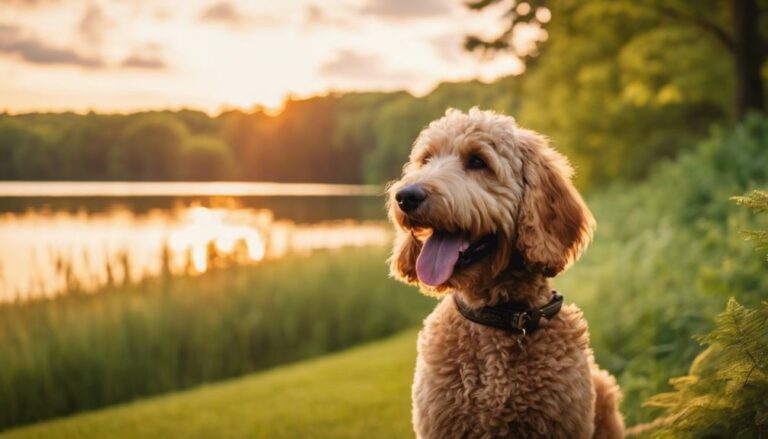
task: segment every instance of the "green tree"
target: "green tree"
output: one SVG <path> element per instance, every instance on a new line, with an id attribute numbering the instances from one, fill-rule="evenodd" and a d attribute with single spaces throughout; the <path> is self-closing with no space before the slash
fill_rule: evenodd
<path id="1" fill-rule="evenodd" d="M 515 42 L 515 30 L 521 25 L 526 24 L 550 28 L 567 21 L 568 16 L 577 13 L 579 9 L 601 5 L 616 8 L 633 8 L 639 13 L 652 15 L 657 29 L 663 31 L 667 29 L 685 29 L 694 33 L 699 37 L 709 39 L 717 44 L 719 56 L 725 55 L 730 61 L 732 74 L 735 84 L 734 100 L 736 112 L 741 119 L 750 110 L 765 111 L 765 94 L 762 71 L 768 52 L 768 25 L 768 3 L 760 0 L 729 0 L 725 3 L 712 1 L 694 2 L 683 0 L 645 0 L 637 1 L 595 0 L 530 0 L 526 2 L 512 2 L 510 8 L 504 14 L 506 25 L 500 34 L 488 39 L 471 36 L 466 37 L 465 46 L 468 50 L 512 50 L 520 57 L 536 56 L 538 50 L 524 51 Z M 478 0 L 467 4 L 472 9 L 481 10 L 502 0 Z M 678 54 L 688 48 L 684 46 L 670 46 L 666 49 Z M 605 41 L 593 40 L 590 44 L 598 46 Z M 594 27 L 600 27 L 607 23 L 596 22 Z M 548 25 L 550 16 L 556 18 Z M 596 34 L 601 29 L 593 29 Z"/>
<path id="2" fill-rule="evenodd" d="M 231 178 L 233 172 L 234 162 L 230 151 L 228 145 L 221 140 L 217 138 L 209 136 L 192 136 L 188 142 L 183 152 L 181 159 L 181 171 L 180 175 L 184 180 L 197 181 L 204 181 L 225 180 Z"/>
<path id="3" fill-rule="evenodd" d="M 561 0 L 546 2 L 551 19 L 545 26 L 548 38 L 528 60 L 527 70 L 523 76 L 523 93 L 519 115 L 521 123 L 551 136 L 558 147 L 570 157 L 576 166 L 578 182 L 583 188 L 617 179 L 641 179 L 657 161 L 675 155 L 707 135 L 712 124 L 728 120 L 733 84 L 729 63 L 721 54 L 721 49 L 714 39 L 702 38 L 699 32 L 687 25 L 665 25 L 661 13 L 642 2 L 599 0 Z M 529 12 L 529 20 L 535 21 L 536 12 Z M 532 9 L 544 7 L 540 1 Z"/>
<path id="4" fill-rule="evenodd" d="M 413 142 L 420 131 L 431 121 L 442 116 L 449 107 L 457 108 L 465 111 L 474 106 L 514 114 L 518 111 L 520 98 L 521 83 L 517 78 L 507 77 L 490 84 L 485 84 L 479 81 L 473 81 L 457 83 L 442 83 L 426 96 L 418 98 L 405 94 L 383 104 L 376 112 L 373 122 L 373 135 L 375 139 L 375 147 L 364 158 L 364 172 L 365 180 L 370 183 L 379 183 L 395 178 L 400 174 L 403 163 L 407 158 Z"/>
<path id="5" fill-rule="evenodd" d="M 220 124 L 218 119 L 212 118 L 202 111 L 186 109 L 174 112 L 169 112 L 168 114 L 173 117 L 184 123 L 191 134 L 215 135 L 219 129 Z"/>
<path id="6" fill-rule="evenodd" d="M 3 116 L 0 119 L 0 179 L 5 180 L 12 180 L 20 177 L 19 169 L 16 165 L 14 157 L 17 149 L 27 142 L 28 132 L 19 121 L 9 116 Z"/>
<path id="7" fill-rule="evenodd" d="M 38 133 L 33 132 L 16 150 L 14 154 L 14 164 L 21 180 L 54 180 L 64 178 L 63 170 L 60 166 L 60 161 L 57 157 L 57 151 L 53 146 L 52 142 L 42 135 Z"/>
<path id="8" fill-rule="evenodd" d="M 91 114 L 72 121 L 61 129 L 62 133 L 57 144 L 62 160 L 61 167 L 66 170 L 66 178 L 74 180 L 102 180 L 114 178 L 110 173 L 110 160 L 115 144 L 115 132 L 119 132 L 126 118 L 122 116 L 111 116 Z"/>
<path id="9" fill-rule="evenodd" d="M 178 165 L 188 134 L 186 127 L 177 120 L 167 115 L 155 114 L 141 116 L 132 121 L 123 131 L 119 137 L 118 145 L 113 152 L 111 162 L 112 174 L 120 178 L 143 180 L 172 180 L 178 175 Z"/>

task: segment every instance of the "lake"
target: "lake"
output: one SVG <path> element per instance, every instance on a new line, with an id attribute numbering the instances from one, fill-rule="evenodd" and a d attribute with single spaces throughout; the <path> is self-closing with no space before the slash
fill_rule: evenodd
<path id="1" fill-rule="evenodd" d="M 200 274 L 216 266 L 258 264 L 261 260 L 317 250 L 357 246 L 386 245 L 390 238 L 385 216 L 383 190 L 374 186 L 222 182 L 0 182 L 0 301 L 55 295 L 68 290 L 92 291 L 104 285 L 138 281 L 148 276 Z"/>

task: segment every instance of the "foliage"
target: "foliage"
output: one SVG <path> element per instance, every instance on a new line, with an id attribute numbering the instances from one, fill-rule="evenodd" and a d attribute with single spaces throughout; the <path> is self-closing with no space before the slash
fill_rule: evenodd
<path id="1" fill-rule="evenodd" d="M 54 299 L 0 305 L 0 429 L 179 389 L 317 355 L 393 333 L 421 321 L 432 301 L 386 277 L 385 249 L 354 249 L 337 252 L 324 252 L 264 262 L 255 267 L 235 267 L 216 270 L 197 277 L 164 277 L 133 285 L 115 286 L 93 294 L 72 294 Z"/>
<path id="2" fill-rule="evenodd" d="M 754 191 L 746 196 L 733 198 L 739 204 L 751 208 L 758 213 L 764 213 L 768 212 L 768 192 L 762 191 Z M 758 250 L 764 251 L 768 252 L 768 230 L 761 230 L 759 231 L 745 231 L 744 234 L 746 235 L 747 239 L 754 242 Z M 768 259 L 768 254 L 766 256 Z"/>
<path id="3" fill-rule="evenodd" d="M 518 104 L 518 89 L 520 82 L 517 78 L 510 77 L 488 85 L 476 81 L 464 83 L 443 83 L 428 95 L 420 99 L 405 95 L 382 106 L 373 119 L 373 136 L 376 140 L 374 149 L 365 158 L 363 168 L 366 181 L 370 183 L 377 183 L 390 180 L 399 176 L 414 141 L 419 132 L 432 120 L 442 116 L 449 107 L 465 110 L 475 106 L 511 114 L 516 112 Z"/>
<path id="4" fill-rule="evenodd" d="M 768 392 L 768 301 L 756 309 L 745 308 L 731 297 L 724 312 L 717 316 L 715 329 L 708 334 L 696 339 L 710 346 L 694 360 L 687 376 L 675 378 L 670 381 L 675 391 L 655 395 L 646 402 L 647 406 L 663 409 L 663 414 L 642 429 L 652 431 L 655 437 L 731 437 L 740 438 L 763 437 L 768 431 L 768 400 L 764 399 Z M 748 196 L 734 198 L 739 204 L 749 206 L 759 213 L 768 210 L 768 192 L 754 191 Z M 751 232 L 749 236 L 764 249 L 768 241 L 768 236 L 763 232 Z"/>
<path id="5" fill-rule="evenodd" d="M 527 58 L 520 121 L 550 135 L 578 166 L 580 186 L 585 187 L 618 179 L 636 179 L 644 177 L 658 159 L 672 157 L 705 136 L 710 126 L 743 115 L 747 106 L 761 108 L 762 99 L 749 99 L 750 94 L 761 96 L 760 66 L 765 60 L 763 43 L 767 40 L 768 2 L 758 0 L 754 13 L 762 20 L 754 35 L 743 33 L 747 23 L 735 24 L 735 2 L 646 0 L 637 1 L 593 0 L 540 0 L 524 2 L 504 2 L 502 32 L 489 38 L 467 37 L 466 46 L 469 50 L 510 50 Z M 518 47 L 514 31 L 524 26 L 544 28 L 545 39 L 534 42 L 534 50 L 527 52 Z M 478 0 L 466 3 L 470 9 L 483 9 L 502 3 L 498 0 Z M 750 81 L 750 75 L 757 75 L 758 81 Z M 759 47 L 758 54 L 753 56 L 754 47 Z M 731 104 L 738 101 L 736 110 Z"/>
<path id="6" fill-rule="evenodd" d="M 759 309 L 750 309 L 742 306 L 732 298 L 723 312 L 717 316 L 715 330 L 698 339 L 710 346 L 694 360 L 688 375 L 671 380 L 675 391 L 656 395 L 647 401 L 647 406 L 664 409 L 664 414 L 654 421 L 651 427 L 654 437 L 720 437 L 743 438 L 763 437 L 768 431 L 768 323 L 768 303 L 764 302 Z"/>
<path id="7" fill-rule="evenodd" d="M 711 125 L 732 120 L 730 105 L 733 86 L 730 67 L 717 42 L 702 36 L 688 25 L 667 23 L 661 14 L 643 2 L 600 0 L 579 1 L 563 0 L 549 3 L 553 18 L 547 26 L 548 40 L 541 50 L 541 55 L 529 64 L 525 77 L 519 118 L 522 123 L 551 136 L 555 143 L 576 164 L 578 183 L 585 188 L 616 180 L 635 180 L 645 177 L 656 161 L 675 156 L 706 136 Z"/>
<path id="8" fill-rule="evenodd" d="M 163 115 L 148 115 L 134 121 L 127 126 L 120 137 L 118 143 L 118 147 L 114 150 L 111 164 L 114 175 L 122 177 L 133 177 L 140 180 L 156 180 L 173 179 L 177 177 L 177 165 L 182 153 L 188 134 L 186 127 L 176 119 Z"/>
<path id="9" fill-rule="evenodd" d="M 0 168 L 0 179 L 67 180 L 168 180 L 181 179 L 204 180 L 254 180 L 283 182 L 380 183 L 396 177 L 416 135 L 429 121 L 442 115 L 447 107 L 469 108 L 475 105 L 511 113 L 516 111 L 519 80 L 509 77 L 487 85 L 478 81 L 442 84 L 427 96 L 418 98 L 404 92 L 380 93 L 338 93 L 298 100 L 287 100 L 280 114 L 272 116 L 259 107 L 250 112 L 228 111 L 212 119 L 204 113 L 188 110 L 138 113 L 127 115 L 28 114 L 16 116 L 0 115 L 0 158 L 8 158 Z"/>
<path id="10" fill-rule="evenodd" d="M 185 148 L 182 152 L 181 161 L 181 178 L 188 181 L 203 180 L 225 180 L 234 165 L 230 149 L 224 142 L 215 137 L 202 135 L 192 137 L 188 142 Z"/>
<path id="11" fill-rule="evenodd" d="M 668 389 L 668 379 L 683 374 L 700 349 L 691 337 L 710 330 L 712 320 L 732 295 L 747 306 L 757 306 L 768 289 L 765 261 L 754 257 L 753 249 L 741 241 L 739 230 L 755 228 L 756 219 L 728 201 L 732 194 L 768 186 L 768 118 L 754 115 L 732 131 L 716 131 L 711 138 L 676 160 L 660 166 L 647 181 L 633 186 L 619 184 L 587 198 L 599 224 L 595 241 L 581 260 L 563 276 L 556 279 L 557 287 L 583 309 L 590 324 L 593 346 L 599 363 L 617 375 L 624 395 L 623 410 L 630 425 L 653 418 L 654 411 L 642 408 L 642 402 L 652 395 Z"/>
<path id="12" fill-rule="evenodd" d="M 263 438 L 286 439 L 301 438 L 376 439 L 405 438 L 413 435 L 410 416 L 410 393 L 415 357 L 415 331 L 409 330 L 396 337 L 344 352 L 236 379 L 170 395 L 153 398 L 117 407 L 20 428 L 0 434 L 1 439 L 48 438 L 54 439 L 193 438 Z"/>

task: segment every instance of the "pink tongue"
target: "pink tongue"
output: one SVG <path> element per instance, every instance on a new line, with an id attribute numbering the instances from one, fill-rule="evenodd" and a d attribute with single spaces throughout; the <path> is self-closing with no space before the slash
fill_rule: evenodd
<path id="1" fill-rule="evenodd" d="M 439 286 L 446 282 L 451 276 L 460 253 L 468 247 L 469 243 L 463 239 L 458 235 L 451 235 L 443 233 L 435 232 L 427 240 L 424 244 L 416 263 L 416 269 L 419 280 L 423 283 L 430 286 Z"/>

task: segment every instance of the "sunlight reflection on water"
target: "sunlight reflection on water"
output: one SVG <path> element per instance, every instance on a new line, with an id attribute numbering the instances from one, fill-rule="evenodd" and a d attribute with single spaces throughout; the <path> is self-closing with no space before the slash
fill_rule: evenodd
<path id="1" fill-rule="evenodd" d="M 31 210 L 0 214 L 0 300 L 55 294 L 70 289 L 92 290 L 100 286 L 140 280 L 148 276 L 204 273 L 213 266 L 254 264 L 262 260 L 315 250 L 351 246 L 384 245 L 389 239 L 388 227 L 381 221 L 336 220 L 310 224 L 298 224 L 284 219 L 276 220 L 271 210 L 239 207 L 206 207 L 194 203 L 169 209 L 153 209 L 141 214 L 116 206 L 105 212 Z"/>

